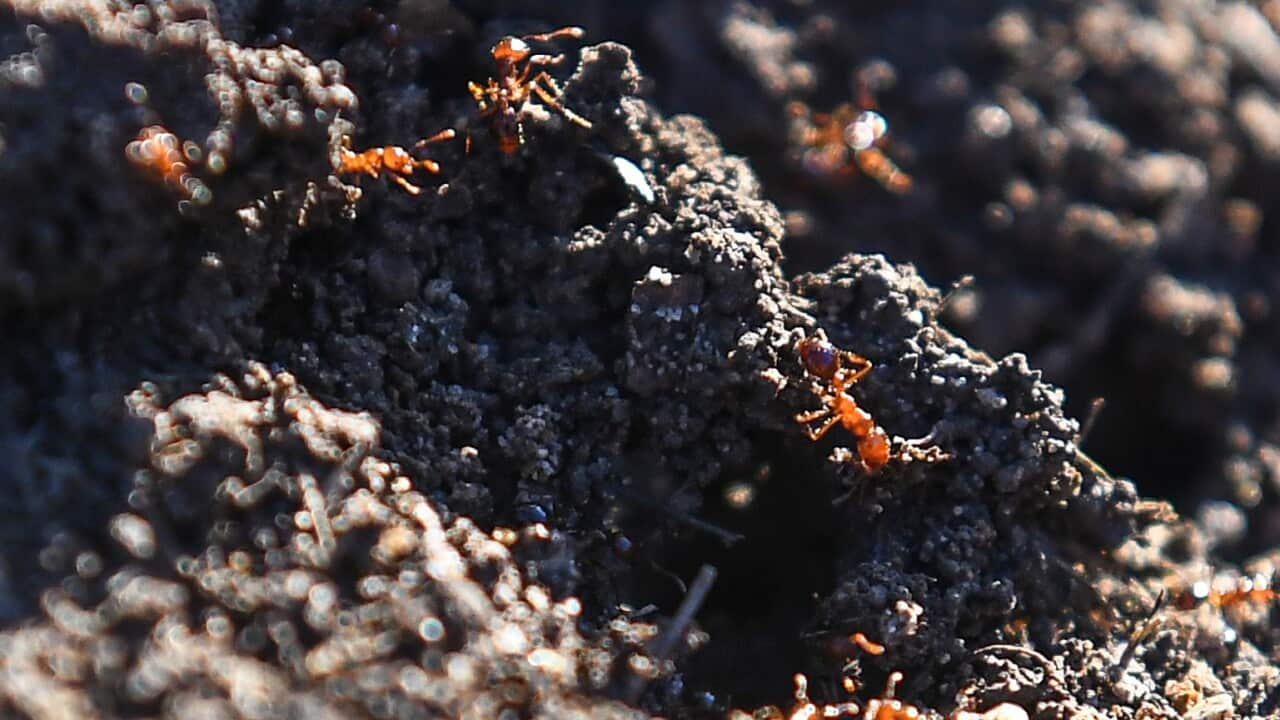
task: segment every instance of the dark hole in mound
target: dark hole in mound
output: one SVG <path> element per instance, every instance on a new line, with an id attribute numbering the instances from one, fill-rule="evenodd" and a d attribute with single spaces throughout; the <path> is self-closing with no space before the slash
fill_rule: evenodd
<path id="1" fill-rule="evenodd" d="M 601 228 L 608 228 L 610 223 L 628 204 L 627 190 L 622 180 L 611 176 L 613 170 L 610 168 L 605 170 L 607 179 L 594 185 L 583 201 L 583 212 L 577 220 L 579 225 L 591 225 Z"/>
<path id="2" fill-rule="evenodd" d="M 793 694 L 792 676 L 805 668 L 807 644 L 802 636 L 811 627 L 818 598 L 829 593 L 834 585 L 835 516 L 831 507 L 830 476 L 822 467 L 822 453 L 817 452 L 790 458 L 780 453 L 763 461 L 770 468 L 766 480 L 751 483 L 749 477 L 727 477 L 723 483 L 708 489 L 699 518 L 744 537 L 730 548 L 708 533 L 690 534 L 686 543 L 671 547 L 662 564 L 688 582 L 703 564 L 711 564 L 718 572 L 716 582 L 697 616 L 697 626 L 710 634 L 710 642 L 688 660 L 685 686 L 694 691 L 710 691 L 720 702 L 746 709 L 769 703 L 783 703 Z M 750 503 L 738 509 L 726 497 L 732 490 L 747 487 L 755 493 Z M 674 612 L 680 600 L 660 605 L 664 612 Z M 778 438 L 770 438 L 759 446 L 775 445 Z"/>
<path id="3" fill-rule="evenodd" d="M 1107 377 L 1124 378 L 1129 382 L 1096 382 L 1083 393 L 1069 387 L 1068 409 L 1081 419 L 1089 413 L 1085 400 L 1077 402 L 1073 398 L 1104 397 L 1106 402 L 1082 448 L 1114 475 L 1134 479 L 1141 494 L 1168 499 L 1181 512 L 1194 512 L 1199 501 L 1205 500 L 1196 480 L 1209 470 L 1208 462 L 1221 455 L 1215 438 L 1207 438 L 1197 428 L 1164 413 L 1149 400 L 1166 392 L 1158 383 L 1160 379 L 1126 377 L 1123 371 L 1107 372 Z"/>

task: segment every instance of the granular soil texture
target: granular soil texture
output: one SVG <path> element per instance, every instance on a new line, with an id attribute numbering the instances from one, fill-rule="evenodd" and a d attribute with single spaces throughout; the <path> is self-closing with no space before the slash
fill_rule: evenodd
<path id="1" fill-rule="evenodd" d="M 941 716 L 1219 718 L 1277 713 L 1277 635 L 1271 621 L 1280 375 L 1271 312 L 1280 289 L 1269 222 L 1269 131 L 1280 49 L 1268 4 L 1031 4 L 661 3 L 620 10 L 604 3 L 107 2 L 10 0 L 0 3 L 0 258 L 2 487 L 0 495 L 0 715 L 19 717 L 723 717 L 735 708 L 793 707 L 792 675 L 804 672 L 814 702 L 866 705 L 895 670 L 900 699 Z M 585 24 L 587 42 L 561 41 L 563 101 L 590 129 L 535 100 L 518 115 L 524 144 L 505 154 L 466 88 L 495 72 L 487 50 L 500 36 Z M 794 103 L 824 112 L 869 88 L 891 128 L 883 152 L 911 177 L 910 193 L 893 193 L 862 177 L 813 174 Z M 874 365 L 848 393 L 889 435 L 891 462 L 870 474 L 844 427 L 812 443 L 793 419 L 821 403 L 795 344 L 818 333 Z M 347 135 L 354 149 L 412 143 L 452 126 L 459 139 L 412 151 L 442 168 L 412 175 L 416 197 L 389 179 L 334 173 Z M 1071 412 L 1097 392 L 1109 400 L 1086 442 Z"/>

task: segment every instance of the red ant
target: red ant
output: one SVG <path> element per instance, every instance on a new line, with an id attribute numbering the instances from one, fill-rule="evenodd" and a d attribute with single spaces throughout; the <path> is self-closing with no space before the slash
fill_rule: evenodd
<path id="1" fill-rule="evenodd" d="M 439 174 L 440 165 L 431 159 L 416 159 L 401 147 L 389 145 L 371 148 L 357 153 L 350 149 L 351 140 L 349 136 L 343 135 L 338 149 L 339 159 L 336 170 L 338 174 L 364 173 L 377 179 L 384 170 L 389 173 L 389 177 L 411 195 L 418 195 L 422 189 L 410 183 L 406 178 L 420 168 L 432 174 Z M 446 129 L 416 143 L 415 148 L 451 139 L 457 136 L 453 129 Z"/>
<path id="2" fill-rule="evenodd" d="M 815 718 L 853 717 L 862 720 L 914 720 L 937 715 L 895 698 L 896 687 L 903 677 L 902 673 L 896 671 L 890 674 L 884 693 L 879 697 L 869 700 L 864 708 L 853 702 L 817 705 L 807 696 L 808 680 L 804 674 L 796 674 L 793 679 L 795 686 L 795 703 L 789 712 L 785 714 L 775 706 L 767 706 L 758 710 L 751 716 L 737 709 L 730 714 L 730 720 L 744 720 L 759 718 L 766 720 L 808 720 Z M 948 716 L 948 720 L 1027 720 L 1029 714 L 1021 706 L 1006 702 L 997 705 L 982 713 L 959 710 Z"/>
<path id="3" fill-rule="evenodd" d="M 862 711 L 861 720 L 916 720 L 933 714 L 895 698 L 897 684 L 901 682 L 904 676 L 900 671 L 892 671 L 888 677 L 885 690 L 881 696 L 870 700 Z M 1021 706 L 1006 702 L 997 705 L 983 712 L 976 712 L 957 710 L 948 716 L 948 720 L 1028 720 L 1028 713 Z M 868 639 L 860 631 L 850 636 L 850 640 L 870 655 L 882 655 L 885 651 L 885 647 Z M 851 693 L 856 691 L 856 684 L 846 675 L 844 684 L 845 690 Z"/>
<path id="4" fill-rule="evenodd" d="M 1234 586 L 1220 589 L 1207 582 L 1196 582 L 1190 589 L 1179 592 L 1174 598 L 1175 605 L 1181 610 L 1191 610 L 1202 602 L 1207 602 L 1215 607 L 1227 610 L 1247 603 L 1257 605 L 1275 601 L 1280 595 L 1271 585 L 1271 579 L 1261 574 L 1252 578 L 1248 577 L 1237 578 L 1234 582 Z"/>
<path id="5" fill-rule="evenodd" d="M 563 38 L 581 39 L 585 33 L 583 29 L 576 27 L 565 27 L 551 32 L 520 37 L 504 36 L 490 50 L 496 65 L 496 78 L 489 78 L 484 86 L 471 82 L 467 85 L 479 109 L 479 117 L 493 116 L 492 128 L 504 153 L 513 153 L 525 142 L 521 111 L 532 95 L 536 95 L 545 105 L 553 109 L 578 126 L 588 129 L 592 127 L 591 123 L 567 108 L 560 102 L 561 89 L 545 70 L 529 77 L 535 67 L 553 65 L 563 61 L 564 55 L 531 54 L 530 42 L 547 42 Z"/>
<path id="6" fill-rule="evenodd" d="M 857 451 L 868 473 L 874 473 L 888 463 L 890 455 L 890 441 L 884 430 L 876 425 L 870 414 L 859 407 L 854 398 L 845 391 L 872 370 L 872 363 L 862 356 L 836 348 L 826 340 L 825 335 L 820 329 L 817 336 L 802 338 L 795 347 L 807 374 L 814 378 L 813 391 L 822 399 L 824 407 L 813 411 L 797 414 L 794 421 L 805 425 L 807 437 L 816 442 L 838 423 L 857 439 Z M 808 424 L 818 420 L 824 421 L 816 428 Z"/>
<path id="7" fill-rule="evenodd" d="M 188 153 L 197 158 L 195 147 L 189 143 L 183 144 L 178 137 L 161 125 L 153 125 L 141 129 L 137 138 L 126 145 L 126 156 L 131 162 L 160 179 L 188 200 L 200 205 L 207 204 L 212 198 L 210 191 L 200 179 L 191 174 Z"/>
<path id="8" fill-rule="evenodd" d="M 874 110 L 859 110 L 848 104 L 842 104 L 829 113 L 815 113 L 805 104 L 797 101 L 789 104 L 788 112 L 798 128 L 799 141 L 804 147 L 801 162 L 805 169 L 817 175 L 827 177 L 847 177 L 857 170 L 877 181 L 884 188 L 895 194 L 903 194 L 911 190 L 913 180 L 897 166 L 878 146 L 888 131 L 887 120 Z"/>

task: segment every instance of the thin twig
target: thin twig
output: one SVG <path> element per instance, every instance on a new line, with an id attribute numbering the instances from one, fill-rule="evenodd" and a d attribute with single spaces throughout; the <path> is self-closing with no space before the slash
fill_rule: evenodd
<path id="1" fill-rule="evenodd" d="M 1001 654 L 1024 657 L 1029 659 L 1042 666 L 1045 674 L 1045 681 L 1060 693 L 1066 693 L 1065 684 L 1061 677 L 1057 666 L 1048 658 L 1034 649 L 1024 646 L 1008 644 L 992 644 L 974 651 L 971 657 L 993 654 Z"/>
<path id="2" fill-rule="evenodd" d="M 1126 671 L 1136 651 L 1154 632 L 1162 624 L 1156 617 L 1165 604 L 1168 596 L 1162 588 L 1150 611 L 1130 635 L 1125 649 L 1113 670 L 1112 675 L 1113 682 L 1118 680 Z"/>
<path id="3" fill-rule="evenodd" d="M 658 666 L 665 662 L 685 635 L 695 616 L 704 602 L 717 576 L 717 570 L 712 565 L 703 565 L 674 615 L 651 645 L 650 652 L 651 660 Z M 628 679 L 623 698 L 628 704 L 635 704 L 647 683 L 647 679 L 637 674 L 632 674 Z"/>

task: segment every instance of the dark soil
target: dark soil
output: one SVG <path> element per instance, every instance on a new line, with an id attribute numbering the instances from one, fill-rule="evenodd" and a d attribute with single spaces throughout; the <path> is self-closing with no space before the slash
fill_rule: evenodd
<path id="1" fill-rule="evenodd" d="M 899 670 L 898 697 L 944 716 L 1013 702 L 1035 718 L 1243 718 L 1280 712 L 1280 644 L 1270 589 L 1280 540 L 1280 234 L 1273 218 L 1280 174 L 1280 7 L 1272 2 L 956 3 L 740 2 L 156 1 L 128 11 L 86 0 L 0 0 L 0 395 L 0 717 L 725 717 L 732 709 L 792 705 L 792 676 L 804 672 L 816 702 L 867 701 Z M 524 145 L 506 155 L 466 88 L 494 73 L 488 49 L 501 37 L 572 24 L 589 31 L 552 70 L 584 129 L 535 101 L 522 114 Z M 812 443 L 793 418 L 819 405 L 794 346 L 819 332 L 875 365 L 850 393 L 891 437 L 893 460 L 870 474 L 843 427 Z M 822 175 L 805 163 L 794 103 L 824 113 L 863 95 L 890 123 L 883 151 L 913 179 L 910 192 L 894 193 L 862 175 Z M 415 197 L 387 178 L 332 174 L 344 133 L 356 148 L 412 144 L 449 126 L 460 138 L 415 152 L 441 163 Z M 125 149 L 150 125 L 188 141 L 189 182 L 140 165 Z M 872 656 L 848 639 L 857 631 L 886 648 Z M 693 579 L 707 566 L 716 576 L 704 598 Z"/>

